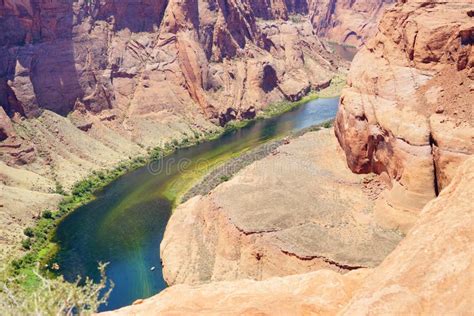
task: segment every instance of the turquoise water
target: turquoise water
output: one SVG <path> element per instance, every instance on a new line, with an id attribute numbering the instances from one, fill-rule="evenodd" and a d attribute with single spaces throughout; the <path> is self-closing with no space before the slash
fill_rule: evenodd
<path id="1" fill-rule="evenodd" d="M 180 150 L 149 166 L 138 169 L 118 179 L 96 194 L 96 199 L 67 216 L 58 227 L 54 239 L 60 248 L 55 260 L 61 267 L 60 271 L 67 280 L 74 281 L 78 275 L 98 278 L 98 262 L 109 262 L 106 273 L 115 284 L 107 306 L 103 306 L 101 310 L 111 310 L 131 304 L 134 300 L 151 296 L 167 287 L 162 275 L 159 248 L 167 222 L 170 216 L 176 193 L 186 187 L 192 186 L 195 173 L 202 174 L 204 160 L 206 168 L 214 166 L 219 162 L 230 158 L 274 138 L 279 137 L 334 118 L 338 108 L 338 98 L 312 100 L 291 111 L 271 119 L 254 121 L 244 128 L 225 135 L 218 139 Z M 152 272 L 151 267 L 157 267 Z"/>

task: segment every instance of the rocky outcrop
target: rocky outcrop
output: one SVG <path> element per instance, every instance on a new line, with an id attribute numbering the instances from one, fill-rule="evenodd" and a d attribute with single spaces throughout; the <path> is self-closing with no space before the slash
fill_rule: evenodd
<path id="1" fill-rule="evenodd" d="M 396 0 L 354 0 L 350 1 L 344 0 L 312 0 L 310 3 L 310 17 L 313 24 L 318 35 L 339 43 L 358 47 L 365 43 L 366 39 L 375 33 L 379 21 L 385 9 L 391 6 Z"/>
<path id="2" fill-rule="evenodd" d="M 398 228 L 406 232 L 416 219 L 423 206 L 448 184 L 458 165 L 473 153 L 472 96 L 474 89 L 474 68 L 473 37 L 474 27 L 469 13 L 473 8 L 471 3 L 455 1 L 404 1 L 387 11 L 379 26 L 379 31 L 357 55 L 352 65 L 348 79 L 348 87 L 343 91 L 335 128 L 338 139 L 345 151 L 349 167 L 356 173 L 376 172 L 384 177 L 391 188 L 377 203 L 376 210 L 377 221 L 387 227 Z"/>
<path id="3" fill-rule="evenodd" d="M 309 133 L 282 146 L 271 155 L 251 165 L 207 195 L 195 197 L 177 208 L 169 221 L 161 246 L 161 256 L 163 264 L 163 275 L 168 284 L 193 283 L 248 278 L 260 280 L 275 276 L 282 276 L 313 271 L 319 269 L 331 269 L 343 273 L 365 267 L 373 267 L 379 264 L 401 239 L 400 235 L 377 227 L 374 223 L 372 210 L 377 193 L 383 189 L 375 178 L 352 174 L 345 164 L 345 160 L 330 129 Z"/>
<path id="4" fill-rule="evenodd" d="M 368 276 L 360 289 L 343 311 L 343 315 L 386 314 L 451 314 L 466 315 L 470 313 L 474 294 L 474 254 L 472 250 L 474 239 L 474 211 L 471 201 L 474 191 L 474 158 L 470 158 L 458 168 L 450 185 L 445 188 L 437 198 L 429 202 L 420 213 L 418 221 L 398 247 Z"/>
<path id="5" fill-rule="evenodd" d="M 134 305 L 108 313 L 104 315 L 154 315 L 158 313 L 163 315 L 186 314 L 215 315 L 270 315 L 281 314 L 304 315 L 308 314 L 327 315 L 402 315 L 409 314 L 414 315 L 427 314 L 446 315 L 450 314 L 467 315 L 471 313 L 474 294 L 474 256 L 471 245 L 474 241 L 474 213 L 470 199 L 474 193 L 474 158 L 471 158 L 460 167 L 450 185 L 442 191 L 439 197 L 427 204 L 421 213 L 419 219 L 407 236 L 385 260 L 377 268 L 357 270 L 343 275 L 327 270 L 260 281 L 241 280 L 229 282 L 215 282 L 199 286 L 179 285 L 170 287 L 161 293 L 149 299 L 137 301 Z"/>
<path id="6" fill-rule="evenodd" d="M 134 305 L 99 315 L 184 315 L 188 314 L 213 315 L 333 315 L 351 299 L 354 290 L 358 288 L 368 273 L 365 269 L 351 272 L 343 276 L 333 271 L 326 270 L 280 278 L 273 278 L 263 281 L 240 280 L 229 282 L 216 282 L 199 286 L 179 285 L 168 288 L 159 295 L 149 299 L 136 301 Z"/>

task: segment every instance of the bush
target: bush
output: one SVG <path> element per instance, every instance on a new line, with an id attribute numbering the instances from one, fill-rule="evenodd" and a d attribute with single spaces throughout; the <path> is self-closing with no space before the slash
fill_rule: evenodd
<path id="1" fill-rule="evenodd" d="M 51 219 L 53 218 L 53 214 L 50 210 L 46 210 L 42 213 L 42 217 L 46 219 Z"/>
<path id="2" fill-rule="evenodd" d="M 63 195 L 66 195 L 66 193 L 61 183 L 57 182 L 56 181 L 55 188 L 55 193 Z"/>
<path id="3" fill-rule="evenodd" d="M 106 303 L 114 284 L 111 281 L 109 291 L 104 291 L 109 283 L 105 275 L 105 265 L 99 265 L 101 279 L 98 284 L 87 278 L 83 283 L 79 279 L 74 283 L 67 282 L 61 277 L 53 279 L 47 279 L 41 276 L 37 268 L 27 271 L 27 275 L 17 276 L 9 275 L 6 267 L 0 268 L 0 310 L 2 315 L 85 315 L 92 314 L 97 311 L 100 305 Z M 32 281 L 35 282 L 36 286 L 31 290 L 25 289 L 25 285 Z"/>
<path id="4" fill-rule="evenodd" d="M 324 128 L 328 128 L 332 127 L 332 122 L 329 121 L 322 124 L 322 125 Z"/>
<path id="5" fill-rule="evenodd" d="M 29 227 L 25 228 L 23 232 L 25 236 L 26 235 L 28 237 L 34 237 L 34 232 L 33 228 Z"/>
<path id="6" fill-rule="evenodd" d="M 220 178 L 221 181 L 224 182 L 231 180 L 230 179 L 230 177 L 226 175 L 222 175 Z"/>
<path id="7" fill-rule="evenodd" d="M 25 238 L 27 239 L 22 240 L 22 246 L 25 250 L 29 250 L 30 249 L 32 244 L 32 240 L 29 238 Z"/>

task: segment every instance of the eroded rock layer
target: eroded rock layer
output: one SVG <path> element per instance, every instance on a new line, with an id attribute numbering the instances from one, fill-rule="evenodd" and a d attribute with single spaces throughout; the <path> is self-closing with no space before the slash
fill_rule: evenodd
<path id="1" fill-rule="evenodd" d="M 318 34 L 335 42 L 353 46 L 359 46 L 365 43 L 366 39 L 375 33 L 380 18 L 385 9 L 393 4 L 396 0 L 354 0 L 350 1 L 340 0 L 311 0 L 309 9 L 312 22 Z"/>
<path id="2" fill-rule="evenodd" d="M 374 172 L 383 175 L 391 187 L 376 207 L 377 218 L 381 224 L 406 231 L 413 223 L 422 207 L 449 183 L 457 167 L 473 153 L 473 117 L 474 65 L 473 40 L 474 36 L 473 5 L 471 1 L 404 1 L 387 11 L 378 28 L 378 32 L 357 55 L 352 65 L 348 79 L 348 87 L 342 93 L 335 131 L 341 145 L 345 151 L 349 166 L 356 173 Z"/>
<path id="3" fill-rule="evenodd" d="M 372 210 L 377 193 L 384 189 L 374 178 L 354 174 L 346 167 L 344 158 L 330 129 L 317 132 L 309 133 L 281 147 L 274 154 L 255 163 L 238 173 L 234 178 L 218 187 L 208 195 L 195 197 L 175 210 L 168 224 L 161 246 L 164 279 L 170 284 L 191 283 L 248 278 L 259 280 L 327 268 L 344 273 L 351 270 L 378 265 L 393 249 L 402 237 L 398 234 L 375 226 Z"/>

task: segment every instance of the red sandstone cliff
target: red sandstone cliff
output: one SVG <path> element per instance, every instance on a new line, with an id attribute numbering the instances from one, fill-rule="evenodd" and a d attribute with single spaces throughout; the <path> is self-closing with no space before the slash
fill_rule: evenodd
<path id="1" fill-rule="evenodd" d="M 349 1 L 345 0 L 311 0 L 309 3 L 309 10 L 312 22 L 318 35 L 329 39 L 336 42 L 354 46 L 359 46 L 364 43 L 367 38 L 375 33 L 377 25 L 385 9 L 392 5 L 396 0 L 353 0 Z"/>
<path id="2" fill-rule="evenodd" d="M 73 124 L 89 134 L 96 128 L 113 129 L 124 138 L 144 147 L 157 145 L 156 134 L 182 133 L 183 128 L 169 125 L 183 125 L 200 130 L 209 129 L 206 120 L 223 125 L 229 120 L 251 117 L 266 104 L 283 99 L 298 99 L 310 90 L 327 84 L 339 67 L 347 64 L 329 52 L 315 35 L 312 25 L 305 19 L 295 22 L 287 21 L 290 14 L 307 14 L 308 7 L 305 1 L 176 1 L 112 1 L 102 0 L 72 2 L 63 0 L 45 1 L 4 0 L 0 5 L 0 103 L 6 115 L 18 122 L 21 117 L 36 118 L 45 110 L 74 118 Z M 2 113 L 1 139 L 19 150 L 8 150 L 12 153 L 1 158 L 8 163 L 33 163 L 42 149 L 32 144 L 36 140 L 14 134 Z M 158 126 L 167 124 L 167 132 Z"/>
<path id="3" fill-rule="evenodd" d="M 375 209 L 380 223 L 386 226 L 407 230 L 416 219 L 421 208 L 450 182 L 457 167 L 473 153 L 473 136 L 474 55 L 473 50 L 474 36 L 473 3 L 469 1 L 402 1 L 386 13 L 379 26 L 377 35 L 360 51 L 354 60 L 348 78 L 348 87 L 343 91 L 335 128 L 336 134 L 342 147 L 345 151 L 350 168 L 357 173 L 375 172 L 385 178 L 391 188 L 379 202 Z"/>

